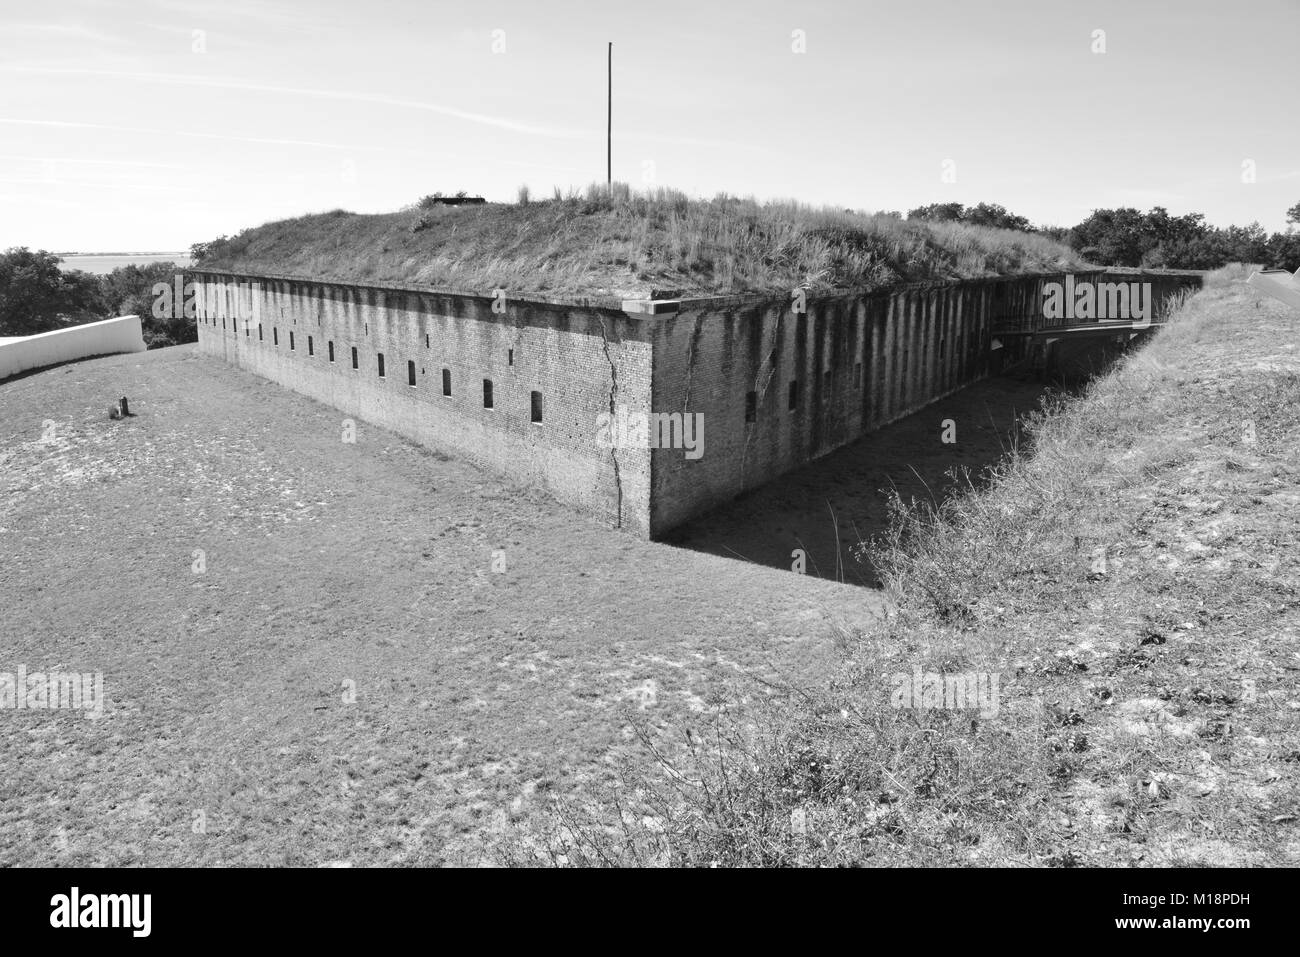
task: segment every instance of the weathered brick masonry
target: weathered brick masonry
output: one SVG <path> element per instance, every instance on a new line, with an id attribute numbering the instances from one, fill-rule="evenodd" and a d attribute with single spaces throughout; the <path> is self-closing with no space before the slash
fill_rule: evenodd
<path id="1" fill-rule="evenodd" d="M 492 297 L 298 279 L 239 276 L 203 272 L 195 274 L 200 349 L 356 417 L 550 491 L 557 499 L 584 509 L 607 523 L 649 533 L 649 451 L 599 448 L 593 436 L 597 415 L 609 409 L 613 389 L 620 405 L 648 413 L 652 359 L 647 324 L 616 309 L 535 302 L 510 301 L 503 313 L 494 312 Z M 541 422 L 535 422 L 534 392 L 540 400 Z M 485 380 L 491 382 L 491 408 L 486 408 Z M 452 392 L 444 396 L 444 369 Z"/>
<path id="2" fill-rule="evenodd" d="M 678 448 L 652 451 L 650 533 L 656 536 L 700 513 L 916 410 L 1042 348 L 1046 325 L 1041 308 L 1046 283 L 1064 283 L 1065 273 L 912 284 L 872 293 L 841 293 L 807 298 L 805 314 L 794 312 L 792 298 L 724 297 L 642 305 L 654 309 L 652 407 L 657 411 L 695 411 L 705 418 L 706 455 L 691 460 Z M 1093 271 L 1072 273 L 1076 283 L 1149 282 L 1158 317 L 1165 315 L 1170 296 L 1201 283 L 1199 274 Z"/>
<path id="3" fill-rule="evenodd" d="M 988 288 L 947 284 L 876 294 L 837 295 L 808 299 L 806 313 L 794 313 L 789 300 L 684 303 L 680 311 L 655 325 L 653 407 L 657 410 L 688 409 L 704 413 L 707 454 L 693 461 L 674 448 L 652 451 L 651 535 L 656 535 L 745 490 L 753 488 L 988 374 L 992 331 Z"/>
<path id="4" fill-rule="evenodd" d="M 494 312 L 492 297 L 391 285 L 361 285 L 288 277 L 254 277 L 199 271 L 199 348 L 353 415 L 550 491 L 556 498 L 617 525 L 651 537 L 989 374 L 1005 361 L 1026 357 L 1039 327 L 1043 283 L 1063 280 L 1063 274 L 920 284 L 882 291 L 809 297 L 802 313 L 785 297 L 720 297 L 675 301 L 557 303 L 509 298 Z M 605 448 L 598 442 L 597 418 L 615 407 L 633 415 L 677 412 L 703 416 L 703 456 L 691 459 L 683 448 Z M 1158 296 L 1188 284 L 1186 277 L 1159 280 Z M 485 380 L 491 380 L 491 408 L 486 407 Z M 1105 280 L 1109 274 L 1087 273 L 1075 277 Z M 444 395 L 444 375 L 450 375 L 450 396 Z"/>

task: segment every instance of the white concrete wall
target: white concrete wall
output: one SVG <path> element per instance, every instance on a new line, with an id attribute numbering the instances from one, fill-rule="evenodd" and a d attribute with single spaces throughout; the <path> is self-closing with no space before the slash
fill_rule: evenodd
<path id="1" fill-rule="evenodd" d="M 140 317 L 133 315 L 80 325 L 26 337 L 0 339 L 0 380 L 24 371 L 96 355 L 145 351 Z"/>

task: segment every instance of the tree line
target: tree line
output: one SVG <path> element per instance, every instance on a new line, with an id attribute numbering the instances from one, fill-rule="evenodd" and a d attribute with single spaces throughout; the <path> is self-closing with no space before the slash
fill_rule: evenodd
<path id="1" fill-rule="evenodd" d="M 1068 244 L 1090 263 L 1107 266 L 1205 270 L 1218 268 L 1233 261 L 1296 271 L 1300 265 L 1300 202 L 1287 210 L 1287 231 L 1268 234 L 1257 222 L 1242 226 L 1212 227 L 1201 212 L 1172 217 L 1164 207 L 1156 207 L 1145 213 L 1135 208 L 1097 209 L 1084 221 L 1072 227 L 1032 226 L 1027 218 L 1013 214 L 1000 205 L 982 203 L 969 208 L 960 203 L 936 203 L 910 210 L 906 218 L 937 222 L 950 221 L 1031 232 L 1037 232 Z"/>
<path id="2" fill-rule="evenodd" d="M 124 315 L 140 315 L 144 340 L 150 349 L 198 340 L 194 318 L 186 319 L 179 304 L 162 316 L 155 315 L 155 284 L 162 283 L 172 288 L 175 277 L 185 271 L 172 262 L 122 266 L 103 276 L 80 271 L 60 269 L 60 257 L 47 251 L 16 247 L 0 253 L 0 337 L 33 335 L 74 325 Z"/>

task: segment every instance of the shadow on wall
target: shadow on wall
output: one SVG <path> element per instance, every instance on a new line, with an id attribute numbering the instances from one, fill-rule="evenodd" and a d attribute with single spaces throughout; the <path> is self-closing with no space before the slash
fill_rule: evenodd
<path id="1" fill-rule="evenodd" d="M 1051 343 L 1046 354 L 1044 371 L 1048 380 L 1066 387 L 1075 387 L 1085 383 L 1110 367 L 1126 351 L 1146 338 L 1149 333 L 1138 337 L 1130 342 L 1126 337 L 1082 336 L 1061 339 Z"/>
<path id="2" fill-rule="evenodd" d="M 965 465 L 977 481 L 986 467 L 999 461 L 1019 436 L 1019 417 L 1039 409 L 1039 400 L 1049 387 L 1037 377 L 1005 377 L 982 381 L 788 474 L 664 535 L 663 543 L 791 571 L 796 548 L 805 551 L 805 574 L 867 587 L 879 587 L 874 569 L 852 557 L 852 546 L 887 529 L 889 490 L 895 488 L 904 499 L 942 499 L 955 484 L 949 472 Z M 944 420 L 953 420 L 956 442 L 943 443 Z"/>

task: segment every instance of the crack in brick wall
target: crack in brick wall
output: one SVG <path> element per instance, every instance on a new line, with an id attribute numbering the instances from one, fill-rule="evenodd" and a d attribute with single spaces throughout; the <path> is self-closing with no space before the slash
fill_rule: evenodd
<path id="1" fill-rule="evenodd" d="M 618 383 L 617 367 L 610 353 L 608 335 L 604 316 L 599 316 L 604 355 L 610 367 L 609 411 L 612 419 L 617 413 L 616 407 L 617 403 Z M 617 511 L 616 526 L 622 528 L 622 512 L 623 492 L 619 461 L 616 448 L 611 447 L 610 452 L 616 493 Z"/>

